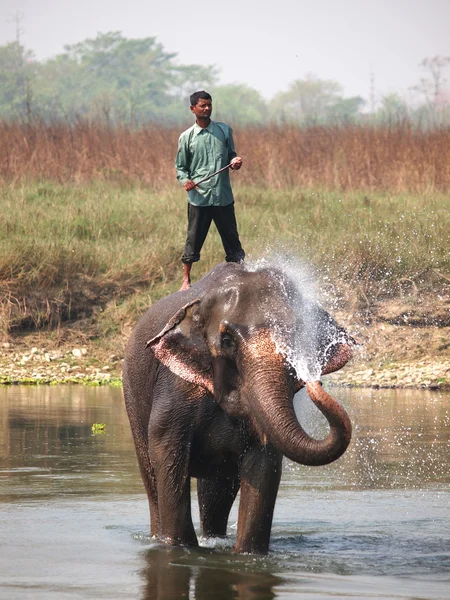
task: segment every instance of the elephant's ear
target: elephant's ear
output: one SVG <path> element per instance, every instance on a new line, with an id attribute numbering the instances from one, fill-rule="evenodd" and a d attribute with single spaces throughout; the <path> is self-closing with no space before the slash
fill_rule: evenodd
<path id="1" fill-rule="evenodd" d="M 327 356 L 325 363 L 322 368 L 322 375 L 330 374 L 342 368 L 353 356 L 353 348 L 359 344 L 349 335 L 345 334 L 345 340 L 333 346 Z"/>
<path id="2" fill-rule="evenodd" d="M 146 346 L 151 348 L 157 359 L 174 373 L 183 379 L 206 389 L 214 394 L 211 356 L 203 337 L 195 325 L 198 317 L 196 310 L 200 300 L 196 300 L 180 308 L 167 323 L 160 333 L 147 342 Z"/>
<path id="3" fill-rule="evenodd" d="M 351 344 L 338 344 L 333 353 L 330 357 L 326 364 L 323 366 L 321 374 L 324 375 L 329 374 L 341 369 L 353 356 L 353 350 Z"/>

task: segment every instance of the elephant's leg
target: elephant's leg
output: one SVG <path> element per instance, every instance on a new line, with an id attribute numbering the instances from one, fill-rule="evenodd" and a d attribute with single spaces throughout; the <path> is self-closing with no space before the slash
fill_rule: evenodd
<path id="1" fill-rule="evenodd" d="M 167 543 L 174 545 L 198 546 L 198 544 L 191 516 L 191 498 L 190 479 L 187 466 L 183 459 L 182 453 L 175 453 L 171 451 L 155 468 L 157 485 L 160 526 L 159 536 Z M 189 454 L 189 448 L 183 449 Z"/>
<path id="2" fill-rule="evenodd" d="M 151 464 L 149 455 L 148 426 L 150 412 L 147 408 L 147 403 L 137 401 L 134 397 L 128 386 L 124 386 L 124 390 L 126 405 L 133 437 L 139 467 L 143 483 L 148 497 L 150 513 L 150 532 L 152 536 L 158 536 L 160 532 L 156 482 L 154 470 Z M 140 409 L 143 405 L 146 410 Z"/>
<path id="3" fill-rule="evenodd" d="M 166 415 L 163 420 L 158 415 L 155 419 L 152 412 L 149 430 L 149 454 L 151 463 L 155 473 L 160 530 L 159 535 L 163 540 L 172 545 L 184 545 L 197 546 L 198 544 L 191 517 L 191 501 L 189 467 L 191 442 L 191 430 L 184 417 L 181 421 L 175 414 L 168 415 L 170 427 L 166 423 Z"/>
<path id="4" fill-rule="evenodd" d="M 237 470 L 235 474 L 221 475 L 213 478 L 203 479 L 199 479 L 197 484 L 201 526 L 203 534 L 207 537 L 222 537 L 226 536 L 226 532 L 229 514 L 239 488 L 239 482 Z"/>
<path id="5" fill-rule="evenodd" d="M 273 514 L 282 470 L 282 455 L 270 445 L 262 447 L 252 447 L 243 457 L 241 468 L 241 494 L 239 508 L 237 537 L 234 549 L 235 552 L 257 553 L 264 554 L 268 551 Z"/>
<path id="6" fill-rule="evenodd" d="M 150 532 L 151 536 L 160 536 L 160 521 L 158 507 L 158 503 L 156 479 L 153 467 L 152 467 L 149 459 L 148 446 L 146 443 L 145 449 L 143 448 L 137 453 L 138 461 L 142 479 L 147 493 L 150 512 Z"/>
<path id="7" fill-rule="evenodd" d="M 160 536 L 160 522 L 158 508 L 158 504 L 156 480 L 154 470 L 150 461 L 148 440 L 147 433 L 147 429 L 142 428 L 139 423 L 135 423 L 130 419 L 132 428 L 139 468 L 148 499 L 150 512 L 150 532 L 151 536 Z"/>

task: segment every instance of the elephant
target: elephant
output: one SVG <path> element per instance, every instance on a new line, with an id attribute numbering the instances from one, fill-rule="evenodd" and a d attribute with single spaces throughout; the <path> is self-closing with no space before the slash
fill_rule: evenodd
<path id="1" fill-rule="evenodd" d="M 187 290 L 173 293 L 155 302 L 140 319 L 132 332 L 126 348 L 123 369 L 123 391 L 141 475 L 148 496 L 152 536 L 174 546 L 199 546 L 191 515 L 191 477 L 196 478 L 201 530 L 204 537 L 225 537 L 230 510 L 240 489 L 237 532 L 233 551 L 239 553 L 264 554 L 268 553 L 274 509 L 281 477 L 283 456 L 303 465 L 324 465 L 339 459 L 350 443 L 352 426 L 348 414 L 321 386 L 320 376 L 340 369 L 352 357 L 355 341 L 320 305 L 306 298 L 290 274 L 270 264 L 221 263 Z M 313 439 L 303 429 L 296 417 L 293 405 L 294 394 L 303 387 L 329 423 L 329 434 L 324 440 Z M 296 364 L 294 355 L 302 357 L 307 347 L 309 367 L 304 372 Z"/>

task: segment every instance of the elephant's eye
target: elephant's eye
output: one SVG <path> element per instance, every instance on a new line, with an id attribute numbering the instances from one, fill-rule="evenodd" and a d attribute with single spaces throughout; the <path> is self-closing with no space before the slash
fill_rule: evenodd
<path id="1" fill-rule="evenodd" d="M 221 347 L 224 349 L 229 349 L 234 347 L 234 341 L 231 335 L 225 333 L 221 335 Z"/>

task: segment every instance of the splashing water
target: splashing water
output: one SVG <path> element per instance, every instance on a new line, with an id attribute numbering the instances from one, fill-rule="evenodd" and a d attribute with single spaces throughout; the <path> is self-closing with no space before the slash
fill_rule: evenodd
<path id="1" fill-rule="evenodd" d="M 347 341 L 343 332 L 334 321 L 322 308 L 318 299 L 317 286 L 311 268 L 301 263 L 294 256 L 283 254 L 271 254 L 270 256 L 246 263 L 246 269 L 251 272 L 255 272 L 265 269 L 272 270 L 282 276 L 276 279 L 284 294 L 291 312 L 292 322 L 288 323 L 281 323 L 274 318 L 271 312 L 267 314 L 267 318 L 273 332 L 272 337 L 278 352 L 282 354 L 290 365 L 295 371 L 297 377 L 305 382 L 319 380 L 328 353 L 333 346 Z"/>

